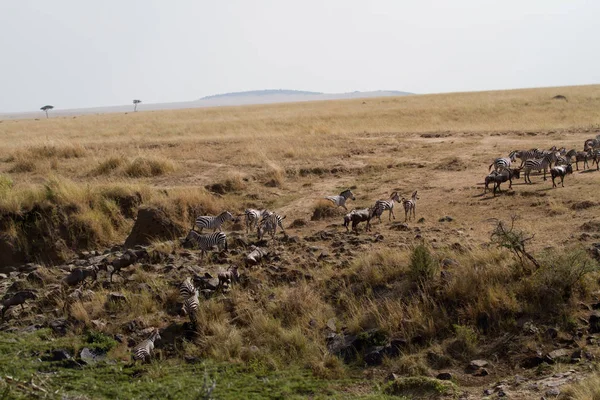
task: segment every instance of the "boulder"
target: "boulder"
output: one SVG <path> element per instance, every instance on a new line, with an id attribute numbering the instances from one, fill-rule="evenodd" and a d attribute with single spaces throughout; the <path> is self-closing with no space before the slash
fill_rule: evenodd
<path id="1" fill-rule="evenodd" d="M 125 241 L 125 247 L 131 248 L 136 245 L 149 245 L 152 241 L 159 240 L 171 240 L 185 235 L 185 228 L 171 220 L 163 211 L 156 208 L 148 207 L 139 209 L 136 221 L 130 234 Z"/>

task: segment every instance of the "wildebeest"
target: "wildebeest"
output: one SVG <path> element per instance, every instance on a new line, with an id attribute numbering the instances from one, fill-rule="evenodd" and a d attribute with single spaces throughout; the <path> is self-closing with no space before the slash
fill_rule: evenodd
<path id="1" fill-rule="evenodd" d="M 499 172 L 493 172 L 486 176 L 485 181 L 484 193 L 486 193 L 490 183 L 494 183 L 494 187 L 493 192 L 495 196 L 496 190 L 501 193 L 500 185 L 505 182 L 509 180 L 509 188 L 512 188 L 512 179 L 520 179 L 520 174 L 521 168 L 515 168 L 513 169 L 504 169 Z"/>
<path id="2" fill-rule="evenodd" d="M 552 167 L 550 171 L 552 179 L 553 185 L 553 187 L 557 187 L 555 180 L 556 176 L 561 178 L 561 186 L 564 187 L 564 179 L 565 175 L 574 173 L 573 172 L 571 163 L 566 165 L 563 165 Z"/>

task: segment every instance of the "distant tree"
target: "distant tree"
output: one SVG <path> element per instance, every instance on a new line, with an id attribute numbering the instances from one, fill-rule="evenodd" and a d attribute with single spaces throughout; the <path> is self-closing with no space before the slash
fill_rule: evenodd
<path id="1" fill-rule="evenodd" d="M 134 108 L 134 112 L 138 111 L 137 110 L 137 105 L 143 101 L 136 99 L 133 100 Z"/>
<path id="2" fill-rule="evenodd" d="M 55 107 L 51 105 L 46 105 L 40 108 L 40 110 L 44 111 L 46 114 L 47 118 L 49 118 L 48 113 L 48 111 L 53 109 Z"/>

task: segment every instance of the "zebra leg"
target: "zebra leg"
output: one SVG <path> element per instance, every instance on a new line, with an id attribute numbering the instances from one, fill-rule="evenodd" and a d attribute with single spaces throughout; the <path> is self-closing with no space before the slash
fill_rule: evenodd
<path id="1" fill-rule="evenodd" d="M 564 187 L 564 176 L 561 176 L 561 186 Z"/>
<path id="2" fill-rule="evenodd" d="M 555 177 L 553 175 L 552 178 L 553 188 L 556 187 L 555 181 Z"/>
<path id="3" fill-rule="evenodd" d="M 543 173 L 543 177 L 544 175 L 543 180 L 545 181 L 547 180 L 546 175 L 546 170 L 544 167 Z"/>

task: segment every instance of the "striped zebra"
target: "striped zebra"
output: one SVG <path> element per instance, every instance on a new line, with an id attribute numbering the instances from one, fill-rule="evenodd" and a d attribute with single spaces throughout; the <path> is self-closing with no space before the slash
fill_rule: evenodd
<path id="1" fill-rule="evenodd" d="M 417 195 L 417 191 L 415 191 L 412 195 L 411 199 L 407 200 L 407 199 L 402 198 L 402 202 L 405 212 L 405 222 L 410 219 L 411 212 L 412 214 L 412 219 L 416 218 L 416 202 L 419 198 Z"/>
<path id="2" fill-rule="evenodd" d="M 195 285 L 193 284 L 192 279 L 189 277 L 184 280 L 179 287 L 179 289 L 180 297 L 184 300 L 193 295 L 193 293 L 196 289 Z"/>
<path id="3" fill-rule="evenodd" d="M 247 209 L 244 211 L 245 217 L 246 235 L 251 230 L 256 228 L 260 219 L 265 215 L 271 212 L 265 209 L 261 210 L 253 209 Z"/>
<path id="4" fill-rule="evenodd" d="M 543 170 L 544 174 L 544 182 L 546 179 L 546 173 L 551 163 L 552 158 L 551 154 L 548 154 L 542 158 L 538 159 L 530 159 L 526 161 L 523 169 L 524 175 L 525 183 L 532 183 L 530 178 L 530 174 L 533 169 L 538 171 Z"/>
<path id="5" fill-rule="evenodd" d="M 149 338 L 143 341 L 133 348 L 132 354 L 134 362 L 138 360 L 141 360 L 146 362 L 150 360 L 151 353 L 155 346 L 155 341 L 161 339 L 160 334 L 158 329 L 155 329 L 151 334 Z"/>
<path id="6" fill-rule="evenodd" d="M 384 211 L 389 210 L 389 220 L 391 221 L 393 215 L 394 220 L 395 218 L 394 212 L 393 210 L 395 201 L 400 201 L 400 198 L 398 192 L 394 191 L 391 195 L 389 200 L 377 200 L 373 208 L 374 212 L 373 211 L 374 216 L 377 216 L 381 224 L 381 215 Z"/>
<path id="7" fill-rule="evenodd" d="M 516 155 L 517 151 L 512 151 L 509 155 L 508 157 L 496 158 L 490 166 L 489 165 L 488 171 L 491 170 L 492 166 L 493 166 L 495 171 L 501 171 L 501 170 L 510 168 L 512 163 L 516 161 Z"/>
<path id="8" fill-rule="evenodd" d="M 195 226 L 199 228 L 201 233 L 204 228 L 209 229 L 213 229 L 213 232 L 216 232 L 217 228 L 221 233 L 221 225 L 226 221 L 233 220 L 233 216 L 229 211 L 225 211 L 217 216 L 201 216 L 196 218 L 195 222 Z"/>
<path id="9" fill-rule="evenodd" d="M 592 168 L 594 163 L 595 162 L 597 166 L 597 170 L 599 170 L 600 168 L 600 149 L 596 149 L 591 152 L 592 164 Z"/>
<path id="10" fill-rule="evenodd" d="M 182 310 L 185 314 L 189 316 L 191 324 L 195 327 L 197 324 L 197 313 L 199 306 L 199 293 L 195 287 L 191 295 L 185 299 L 183 303 Z"/>
<path id="11" fill-rule="evenodd" d="M 214 247 L 217 246 L 219 252 L 228 250 L 227 243 L 226 234 L 222 232 L 214 232 L 210 234 L 205 235 L 201 235 L 197 232 L 195 230 L 191 230 L 185 240 L 185 244 L 190 243 L 198 247 L 201 251 L 201 261 L 206 253 Z"/>
<path id="12" fill-rule="evenodd" d="M 524 150 L 516 151 L 515 153 L 515 157 L 520 159 L 521 161 L 521 168 L 527 160 L 532 159 L 541 158 L 542 156 L 542 151 L 538 149 L 531 149 L 529 150 Z"/>
<path id="13" fill-rule="evenodd" d="M 262 237 L 267 233 L 270 234 L 274 241 L 277 230 L 277 226 L 281 229 L 285 237 L 287 235 L 283 226 L 283 221 L 286 217 L 282 217 L 275 213 L 270 213 L 270 215 L 265 215 L 258 225 L 257 231 L 258 239 L 262 241 Z"/>
<path id="14" fill-rule="evenodd" d="M 333 202 L 335 206 L 340 207 L 340 206 L 347 210 L 347 206 L 346 208 L 345 203 L 349 197 L 350 198 L 355 201 L 355 197 L 352 192 L 348 189 L 340 193 L 340 195 L 336 196 L 328 196 L 324 198 L 326 199 Z"/>

